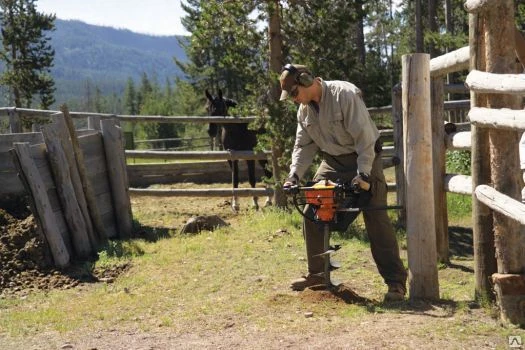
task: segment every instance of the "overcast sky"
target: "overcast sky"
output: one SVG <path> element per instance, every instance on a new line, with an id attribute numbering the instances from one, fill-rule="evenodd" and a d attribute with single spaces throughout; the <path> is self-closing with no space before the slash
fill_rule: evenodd
<path id="1" fill-rule="evenodd" d="M 180 18 L 185 14 L 180 7 L 181 0 L 38 0 L 35 3 L 40 12 L 56 14 L 57 18 L 62 19 L 76 19 L 90 24 L 107 26 L 129 30 L 140 33 L 158 35 L 188 35 L 180 22 Z"/>

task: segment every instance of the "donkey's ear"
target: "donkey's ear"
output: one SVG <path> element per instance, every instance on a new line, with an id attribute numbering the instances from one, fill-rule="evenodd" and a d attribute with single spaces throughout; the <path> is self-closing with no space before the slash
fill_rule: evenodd
<path id="1" fill-rule="evenodd" d="M 208 100 L 212 101 L 213 99 L 212 95 L 211 95 L 207 89 L 205 91 L 206 96 L 208 99 Z"/>
<path id="2" fill-rule="evenodd" d="M 222 100 L 223 97 L 221 88 L 220 90 L 219 88 L 218 93 L 219 98 L 221 98 Z"/>
<path id="3" fill-rule="evenodd" d="M 238 102 L 232 99 L 226 99 L 226 105 L 229 107 L 236 107 L 238 103 L 236 103 Z"/>

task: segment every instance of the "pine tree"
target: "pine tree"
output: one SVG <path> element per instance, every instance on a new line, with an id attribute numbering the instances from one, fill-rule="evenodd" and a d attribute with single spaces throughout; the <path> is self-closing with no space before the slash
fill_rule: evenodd
<path id="1" fill-rule="evenodd" d="M 35 0 L 0 0 L 0 18 L 2 46 L 0 57 L 5 63 L 5 70 L 0 75 L 0 84 L 7 86 L 10 90 L 11 98 L 16 107 L 31 107 L 33 100 L 33 96 L 38 94 L 40 98 L 40 108 L 47 109 L 54 101 L 53 94 L 55 90 L 54 82 L 50 74 L 50 69 L 53 65 L 54 55 L 54 50 L 50 44 L 50 37 L 46 36 L 46 33 L 55 29 L 54 21 L 56 15 L 47 15 L 36 11 Z"/>

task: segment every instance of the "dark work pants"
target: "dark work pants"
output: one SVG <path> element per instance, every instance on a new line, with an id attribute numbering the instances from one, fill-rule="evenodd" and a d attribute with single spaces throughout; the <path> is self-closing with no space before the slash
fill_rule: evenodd
<path id="1" fill-rule="evenodd" d="M 392 224 L 385 210 L 363 211 L 364 220 L 371 246 L 371 251 L 377 267 L 386 284 L 400 283 L 405 286 L 407 274 L 400 258 L 398 246 Z M 349 181 L 357 175 L 357 153 L 338 156 L 331 156 L 326 154 L 315 175 L 313 180 L 317 181 L 325 179 L 334 181 L 338 180 Z M 313 256 L 323 252 L 323 225 L 303 218 L 303 233 L 305 238 L 309 273 L 318 273 L 324 271 L 324 258 Z M 383 206 L 387 204 L 387 186 L 383 171 L 380 152 L 375 158 L 369 179 L 371 184 L 371 190 L 372 195 L 368 206 Z M 308 206 L 305 210 L 311 210 Z"/>

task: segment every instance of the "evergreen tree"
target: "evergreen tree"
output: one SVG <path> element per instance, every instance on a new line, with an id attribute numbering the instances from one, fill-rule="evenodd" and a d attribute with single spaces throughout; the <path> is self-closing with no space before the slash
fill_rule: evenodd
<path id="1" fill-rule="evenodd" d="M 237 1 L 223 2 L 190 0 L 182 7 L 188 15 L 183 18 L 183 24 L 191 33 L 191 37 L 186 43 L 181 42 L 189 59 L 188 63 L 176 62 L 181 69 L 191 81 L 196 90 L 204 96 L 204 89 L 216 90 L 221 88 L 226 96 L 242 102 L 250 93 L 259 76 L 264 72 L 264 62 L 263 35 L 257 30 L 256 19 L 250 18 L 255 8 L 255 3 Z"/>
<path id="2" fill-rule="evenodd" d="M 5 62 L 5 70 L 0 75 L 0 84 L 4 85 L 9 87 L 11 97 L 16 107 L 31 107 L 34 95 L 40 95 L 40 108 L 47 109 L 54 101 L 53 94 L 55 90 L 54 82 L 50 74 L 50 69 L 53 65 L 54 51 L 49 42 L 50 38 L 45 33 L 55 29 L 54 21 L 56 15 L 47 15 L 36 11 L 35 0 L 0 0 L 0 22 L 3 48 L 0 52 L 0 58 Z"/>
<path id="3" fill-rule="evenodd" d="M 128 79 L 124 93 L 124 111 L 126 114 L 133 115 L 137 115 L 138 113 L 137 102 L 137 98 L 135 85 L 133 80 L 130 76 Z"/>

